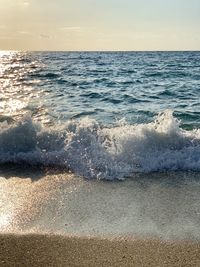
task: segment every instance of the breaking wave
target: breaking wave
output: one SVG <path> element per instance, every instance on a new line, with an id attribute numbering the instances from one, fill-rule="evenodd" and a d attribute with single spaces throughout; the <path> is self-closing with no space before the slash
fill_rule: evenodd
<path id="1" fill-rule="evenodd" d="M 62 125 L 58 125 L 52 128 L 47 128 L 27 117 L 19 122 L 10 124 L 6 121 L 0 123 L 0 163 L 12 163 L 51 166 L 60 166 L 79 175 L 89 178 L 107 179 L 111 180 L 116 179 L 123 179 L 135 172 L 142 172 L 186 170 L 200 171 L 200 129 L 189 131 L 181 129 L 180 122 L 174 117 L 172 111 L 168 110 L 158 115 L 153 122 L 146 124 L 129 125 L 123 120 L 119 122 L 113 127 L 106 127 L 100 124 L 95 120 L 87 117 L 80 120 L 71 120 Z"/>

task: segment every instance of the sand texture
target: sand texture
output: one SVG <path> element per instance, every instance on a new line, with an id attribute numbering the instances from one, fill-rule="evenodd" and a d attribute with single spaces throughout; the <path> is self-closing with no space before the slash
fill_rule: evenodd
<path id="1" fill-rule="evenodd" d="M 28 266 L 85 266 L 89 267 L 100 266 L 177 266 L 200 266 L 200 244 L 196 242 L 183 241 L 171 242 L 164 242 L 157 240 L 147 240 L 135 239 L 129 240 L 126 238 L 115 238 L 111 239 L 101 238 L 86 238 L 70 237 L 55 235 L 38 235 L 34 234 L 24 235 L 7 235 L 5 234 L 0 236 L 0 266 Z"/>

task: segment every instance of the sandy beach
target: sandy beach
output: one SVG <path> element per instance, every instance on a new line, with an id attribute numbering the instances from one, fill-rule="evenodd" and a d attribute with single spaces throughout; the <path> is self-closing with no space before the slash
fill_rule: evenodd
<path id="1" fill-rule="evenodd" d="M 104 238 L 83 238 L 54 235 L 39 235 L 35 234 L 21 235 L 0 235 L 0 265 L 3 266 L 73 266 L 157 266 L 200 266 L 200 244 L 195 242 L 181 241 L 183 242 L 164 242 L 157 240 L 145 240 L 121 238 L 108 239 Z"/>

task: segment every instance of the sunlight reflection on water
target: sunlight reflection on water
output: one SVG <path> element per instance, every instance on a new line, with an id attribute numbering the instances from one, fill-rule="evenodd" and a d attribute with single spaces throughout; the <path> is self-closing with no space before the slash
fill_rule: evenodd
<path id="1" fill-rule="evenodd" d="M 26 114 L 32 115 L 36 115 L 36 118 L 41 118 L 37 120 L 42 120 L 43 113 L 39 117 L 37 111 L 46 110 L 41 108 L 42 104 L 40 97 L 40 92 L 36 85 L 40 85 L 40 81 L 38 78 L 34 79 L 29 79 L 28 75 L 33 73 L 39 69 L 42 65 L 37 61 L 33 61 L 28 53 L 16 51 L 0 51 L 0 88 L 1 86 L 0 95 L 0 116 L 9 116 L 15 119 L 19 119 Z M 36 102 L 35 107 L 33 106 Z"/>

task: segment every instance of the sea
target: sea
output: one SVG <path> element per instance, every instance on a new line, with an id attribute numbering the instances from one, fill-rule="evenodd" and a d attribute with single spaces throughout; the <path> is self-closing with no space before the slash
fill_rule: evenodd
<path id="1" fill-rule="evenodd" d="M 102 233 L 157 233 L 162 236 L 176 235 L 185 237 L 200 238 L 199 224 L 200 220 L 200 196 L 200 51 L 170 52 L 34 52 L 0 51 L 0 160 L 1 176 L 9 180 L 8 170 L 18 168 L 12 192 L 19 189 L 19 184 L 23 177 L 24 168 L 45 169 L 51 174 L 55 170 L 62 174 L 58 188 L 63 192 L 50 216 L 55 223 L 47 228 L 47 217 L 38 219 L 36 224 L 32 225 L 34 220 L 29 220 L 29 229 L 47 229 L 51 231 L 62 229 L 67 216 L 67 221 L 72 223 L 64 230 L 73 233 L 86 233 L 91 232 Z M 11 225 L 11 217 L 16 211 L 11 212 L 6 216 L 5 207 L 1 227 Z M 73 181 L 70 188 L 76 188 L 66 193 L 67 185 L 63 185 L 65 175 L 71 175 Z M 70 205 L 62 196 L 70 192 L 76 192 Z M 59 217 L 63 211 L 56 215 L 61 206 L 61 201 L 67 210 L 64 217 Z M 83 189 L 77 198 L 77 187 Z M 35 184 L 44 178 L 37 177 Z M 21 193 L 26 191 L 25 184 Z M 48 205 L 48 212 L 53 207 Z M 49 191 L 45 182 L 45 190 Z M 76 214 L 71 211 L 80 210 Z"/>

